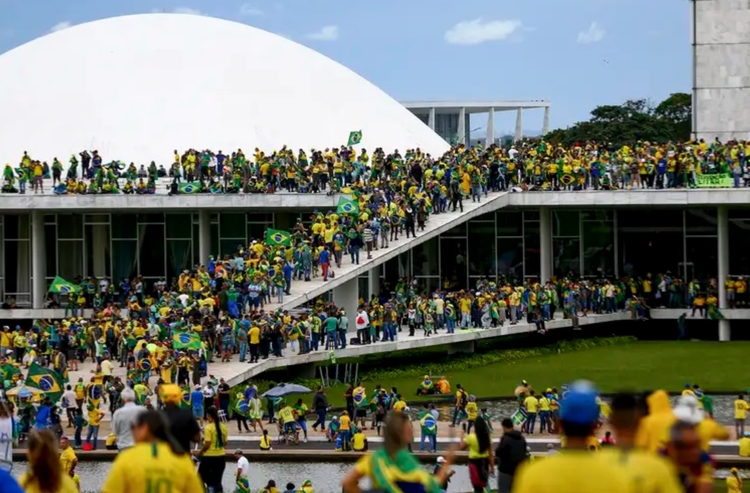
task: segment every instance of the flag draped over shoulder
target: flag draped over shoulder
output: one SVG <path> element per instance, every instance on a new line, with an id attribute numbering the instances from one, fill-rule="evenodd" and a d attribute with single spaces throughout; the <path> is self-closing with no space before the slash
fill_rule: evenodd
<path id="1" fill-rule="evenodd" d="M 279 230 L 269 228 L 266 233 L 266 241 L 269 245 L 274 246 L 291 246 L 291 235 L 287 232 Z"/>
<path id="2" fill-rule="evenodd" d="M 56 402 L 62 395 L 63 391 L 63 381 L 61 376 L 55 371 L 41 366 L 33 362 L 27 374 L 25 382 L 26 385 L 40 390 L 45 393 L 45 396 L 50 398 L 52 402 Z"/>
<path id="3" fill-rule="evenodd" d="M 337 208 L 337 214 L 349 214 L 358 215 L 360 211 L 358 202 L 354 200 L 347 199 L 344 197 L 340 197 L 339 202 Z"/>
<path id="4" fill-rule="evenodd" d="M 349 135 L 348 142 L 347 146 L 351 146 L 358 145 L 362 140 L 362 131 L 360 130 L 358 131 L 351 131 Z"/>
<path id="5" fill-rule="evenodd" d="M 69 282 L 58 276 L 54 278 L 51 284 L 48 292 L 55 294 L 64 294 L 75 293 L 80 291 L 80 287 L 74 284 Z"/>
<path id="6" fill-rule="evenodd" d="M 174 334 L 173 339 L 173 345 L 174 349 L 201 350 L 201 340 L 199 335 L 191 333 L 183 332 L 178 333 Z"/>

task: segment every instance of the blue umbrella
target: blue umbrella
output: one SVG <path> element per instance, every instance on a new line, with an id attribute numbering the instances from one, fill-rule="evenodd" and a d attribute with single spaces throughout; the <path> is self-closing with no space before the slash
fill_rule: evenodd
<path id="1" fill-rule="evenodd" d="M 261 397 L 281 397 L 289 394 L 300 393 L 308 393 L 312 391 L 310 389 L 301 385 L 293 384 L 280 384 L 265 392 Z"/>

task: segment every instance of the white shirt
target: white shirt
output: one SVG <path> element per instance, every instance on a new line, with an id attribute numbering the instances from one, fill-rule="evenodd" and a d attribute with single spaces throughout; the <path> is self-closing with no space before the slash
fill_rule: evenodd
<path id="1" fill-rule="evenodd" d="M 359 312 L 356 317 L 355 322 L 356 327 L 358 330 L 361 329 L 367 328 L 369 324 L 369 317 L 366 311 L 362 310 L 364 311 Z M 364 323 L 360 323 L 361 320 Z"/>
<path id="2" fill-rule="evenodd" d="M 249 478 L 249 469 L 250 467 L 248 459 L 244 456 L 241 456 L 237 462 L 237 470 L 240 471 L 240 476 L 245 478 Z"/>
<path id="3" fill-rule="evenodd" d="M 105 376 L 110 376 L 112 375 L 113 367 L 112 363 L 107 359 L 106 359 L 101 362 L 101 367 L 102 375 Z"/>
<path id="4" fill-rule="evenodd" d="M 62 398 L 67 400 L 67 407 L 68 409 L 77 408 L 76 397 L 76 393 L 72 390 L 67 390 L 63 393 Z"/>
<path id="5" fill-rule="evenodd" d="M 181 304 L 185 307 L 187 307 L 187 301 L 189 298 L 189 296 L 188 295 L 183 293 L 177 297 L 180 299 Z"/>

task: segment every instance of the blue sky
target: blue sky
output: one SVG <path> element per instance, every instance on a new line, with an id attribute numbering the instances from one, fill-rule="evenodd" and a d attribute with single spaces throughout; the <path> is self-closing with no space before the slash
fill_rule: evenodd
<path id="1" fill-rule="evenodd" d="M 684 0 L 470 0 L 463 2 L 440 0 L 260 0 L 246 2 L 239 0 L 75 0 L 0 0 L 0 53 L 55 30 L 106 17 L 156 11 L 194 13 L 238 21 L 282 35 L 313 48 L 358 72 L 399 100 L 450 99 L 549 99 L 552 103 L 551 128 L 566 126 L 587 118 L 589 111 L 600 104 L 617 104 L 629 98 L 648 98 L 658 102 L 672 92 L 689 92 L 691 86 L 690 3 Z M 524 116 L 525 129 L 541 129 L 542 111 L 528 111 Z M 499 113 L 495 125 L 498 132 L 513 130 L 515 115 Z M 471 126 L 484 126 L 486 122 L 479 120 Z"/>

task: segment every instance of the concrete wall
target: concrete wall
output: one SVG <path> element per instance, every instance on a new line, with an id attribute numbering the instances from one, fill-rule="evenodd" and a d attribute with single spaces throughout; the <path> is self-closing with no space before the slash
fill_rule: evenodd
<path id="1" fill-rule="evenodd" d="M 694 58 L 693 103 L 694 107 L 693 130 L 697 137 L 712 140 L 717 137 L 724 141 L 732 139 L 747 139 L 750 135 L 750 43 L 750 3 L 746 0 L 694 0 L 691 6 L 693 18 L 693 54 Z"/>

